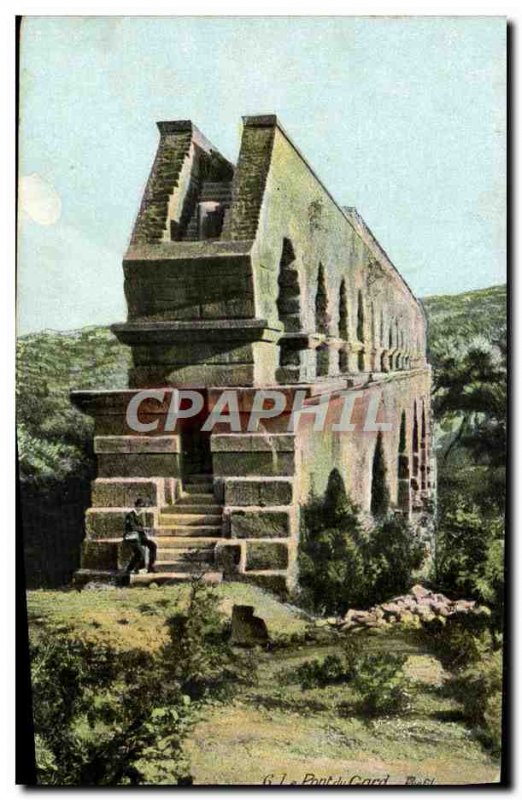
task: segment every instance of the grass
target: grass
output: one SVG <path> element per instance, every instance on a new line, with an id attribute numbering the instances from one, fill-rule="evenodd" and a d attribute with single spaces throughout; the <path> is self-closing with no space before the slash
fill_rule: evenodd
<path id="1" fill-rule="evenodd" d="M 185 607 L 189 592 L 189 585 L 176 585 L 171 587 L 140 589 L 110 589 L 79 592 L 75 590 L 52 591 L 38 590 L 28 592 L 28 616 L 32 636 L 44 635 L 50 631 L 73 631 L 77 637 L 90 642 L 103 641 L 118 649 L 127 650 L 139 647 L 154 651 L 168 640 L 165 620 Z M 220 600 L 220 607 L 225 618 L 230 617 L 233 604 L 253 605 L 257 613 L 265 619 L 271 639 L 277 644 L 304 638 L 307 628 L 307 622 L 297 610 L 281 603 L 272 595 L 256 587 L 238 583 L 220 585 L 214 589 Z"/>
<path id="2" fill-rule="evenodd" d="M 344 705 L 351 706 L 355 698 L 348 685 L 302 690 L 299 686 L 275 681 L 274 660 L 278 669 L 304 659 L 302 649 L 297 658 L 293 650 L 260 659 L 258 687 L 243 691 L 232 704 L 214 706 L 197 724 L 187 745 L 187 752 L 196 784 L 261 784 L 268 779 L 274 783 L 313 783 L 314 779 L 333 780 L 386 779 L 388 783 L 403 785 L 413 776 L 416 780 L 444 784 L 487 783 L 498 781 L 498 765 L 482 749 L 460 718 L 458 706 L 439 692 L 444 673 L 437 659 L 423 654 L 410 656 L 406 666 L 407 674 L 418 685 L 413 707 L 407 715 L 369 720 L 341 712 Z M 318 655 L 313 647 L 305 656 Z"/>
<path id="3" fill-rule="evenodd" d="M 404 784 L 413 776 L 416 780 L 446 784 L 486 783 L 498 781 L 498 764 L 482 748 L 464 722 L 458 704 L 441 691 L 446 675 L 439 661 L 400 634 L 357 635 L 366 651 L 384 650 L 405 653 L 408 657 L 404 671 L 416 686 L 411 709 L 401 716 L 368 720 L 356 715 L 356 696 L 349 684 L 302 690 L 295 677 L 295 668 L 305 660 L 340 651 L 343 639 L 322 629 L 320 642 L 310 637 L 311 627 L 296 608 L 280 603 L 275 597 L 257 587 L 231 583 L 216 587 L 224 620 L 230 616 L 233 603 L 254 605 L 256 614 L 264 617 L 273 640 L 283 646 L 257 653 L 258 677 L 254 686 L 242 688 L 231 702 L 215 702 L 204 707 L 185 747 L 195 785 L 258 785 L 268 778 L 273 784 L 331 779 L 340 781 L 385 780 L 391 784 Z M 149 589 L 74 591 L 32 591 L 27 594 L 31 637 L 36 637 L 64 629 L 89 640 L 110 642 L 119 649 L 156 648 L 165 640 L 165 619 L 183 607 L 188 593 L 187 585 Z"/>

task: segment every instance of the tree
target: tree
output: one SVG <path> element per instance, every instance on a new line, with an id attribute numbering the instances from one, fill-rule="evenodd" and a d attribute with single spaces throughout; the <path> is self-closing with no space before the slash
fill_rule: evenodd
<path id="1" fill-rule="evenodd" d="M 371 503 L 371 512 L 374 518 L 377 519 L 385 517 L 388 512 L 390 501 L 390 496 L 386 478 L 387 473 L 382 438 L 382 434 L 379 430 L 377 437 L 372 466 Z"/>

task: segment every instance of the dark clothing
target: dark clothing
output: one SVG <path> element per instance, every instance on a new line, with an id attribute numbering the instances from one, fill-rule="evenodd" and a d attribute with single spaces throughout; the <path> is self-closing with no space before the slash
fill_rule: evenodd
<path id="1" fill-rule="evenodd" d="M 126 538 L 128 534 L 135 532 L 144 532 L 144 527 L 140 516 L 137 511 L 133 509 L 126 514 L 125 521 L 125 529 L 124 538 Z"/>
<path id="2" fill-rule="evenodd" d="M 136 510 L 132 510 L 125 516 L 125 527 L 123 539 L 133 546 L 133 554 L 125 570 L 128 573 L 139 570 L 145 566 L 145 549 L 149 550 L 148 570 L 153 571 L 156 558 L 157 546 L 155 542 L 147 537 L 146 531 L 141 520 L 140 516 Z"/>
<path id="3" fill-rule="evenodd" d="M 128 573 L 141 569 L 145 566 L 145 559 L 144 548 L 149 549 L 149 560 L 148 567 L 149 571 L 152 571 L 156 558 L 157 546 L 155 542 L 147 537 L 143 533 L 143 538 L 138 542 L 131 541 L 130 543 L 133 547 L 133 554 L 125 570 Z"/>

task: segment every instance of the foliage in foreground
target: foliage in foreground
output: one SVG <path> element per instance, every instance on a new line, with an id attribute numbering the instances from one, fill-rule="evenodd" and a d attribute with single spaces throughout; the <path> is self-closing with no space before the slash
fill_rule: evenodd
<path id="1" fill-rule="evenodd" d="M 300 601 L 317 613 L 344 614 L 349 607 L 366 607 L 406 591 L 411 584 L 412 571 L 422 564 L 424 549 L 408 522 L 401 515 L 389 515 L 378 519 L 372 530 L 368 531 L 363 524 L 358 507 L 349 499 L 339 472 L 334 469 L 330 475 L 324 498 L 312 498 L 304 512 L 304 524 L 299 547 Z"/>
<path id="2" fill-rule="evenodd" d="M 425 624 L 420 634 L 423 643 L 441 662 L 451 673 L 444 687 L 445 693 L 459 702 L 464 717 L 474 731 L 477 738 L 496 756 L 500 755 L 501 745 L 502 713 L 502 639 L 489 627 L 487 614 L 470 614 L 447 620 L 442 624 L 440 620 Z"/>
<path id="3" fill-rule="evenodd" d="M 225 695 L 254 674 L 253 664 L 244 656 L 233 653 L 224 637 L 213 591 L 194 581 L 185 614 L 169 619 L 170 640 L 156 652 L 138 650 L 122 652 L 100 643 L 94 646 L 65 633 L 41 640 L 32 648 L 32 682 L 38 782 L 47 785 L 134 785 L 146 783 L 171 783 L 185 778 L 189 769 L 183 757 L 183 742 L 193 721 L 196 709 L 208 698 Z"/>
<path id="4" fill-rule="evenodd" d="M 358 646 L 351 640 L 347 644 L 343 654 L 331 654 L 322 659 L 317 658 L 308 660 L 299 665 L 293 676 L 293 680 L 299 682 L 303 690 L 347 683 L 354 689 L 358 698 L 353 709 L 343 709 L 343 713 L 356 711 L 364 716 L 385 716 L 399 713 L 408 709 L 411 697 L 411 684 L 402 670 L 408 656 L 388 653 L 362 653 Z"/>
<path id="5" fill-rule="evenodd" d="M 500 629 L 502 621 L 504 586 L 504 523 L 502 518 L 495 514 L 487 514 L 474 502 L 461 498 L 448 509 L 444 508 L 438 526 L 438 543 L 434 568 L 434 579 L 440 587 L 460 596 L 472 597 L 489 605 L 493 612 L 492 623 Z"/>

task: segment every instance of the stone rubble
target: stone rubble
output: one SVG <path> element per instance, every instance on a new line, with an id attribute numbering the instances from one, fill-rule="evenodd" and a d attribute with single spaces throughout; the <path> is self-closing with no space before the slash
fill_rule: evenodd
<path id="1" fill-rule="evenodd" d="M 367 610 L 349 609 L 343 618 L 329 618 L 325 620 L 317 620 L 317 625 L 329 625 L 343 632 L 355 632 L 365 629 L 384 629 L 399 624 L 407 624 L 417 626 L 424 622 L 429 622 L 436 618 L 443 619 L 469 614 L 485 615 L 489 614 L 489 610 L 475 601 L 462 599 L 452 600 L 440 593 L 433 592 L 420 585 L 414 585 L 407 594 L 395 597 L 388 601 L 374 606 Z"/>

